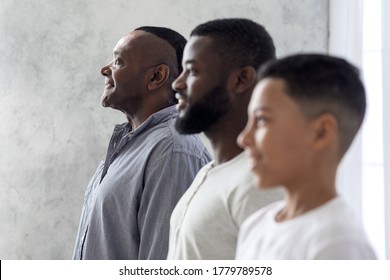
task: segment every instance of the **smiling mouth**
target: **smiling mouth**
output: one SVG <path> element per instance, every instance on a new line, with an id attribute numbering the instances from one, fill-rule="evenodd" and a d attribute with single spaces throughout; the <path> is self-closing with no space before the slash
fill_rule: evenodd
<path id="1" fill-rule="evenodd" d="M 186 106 L 186 102 L 185 101 L 182 97 L 183 97 L 180 93 L 176 93 L 175 96 L 175 97 L 178 101 L 178 105 L 177 103 L 176 107 L 178 111 L 182 111 Z"/>
<path id="2" fill-rule="evenodd" d="M 114 85 L 113 81 L 112 81 L 108 79 L 106 79 L 105 82 L 105 86 L 108 87 L 113 87 Z"/>
<path id="3" fill-rule="evenodd" d="M 181 94 L 177 92 L 176 94 L 175 92 L 175 97 L 178 101 L 182 100 L 182 95 Z"/>
<path id="4" fill-rule="evenodd" d="M 251 160 L 251 170 L 253 170 L 261 164 L 261 156 L 255 155 L 253 154 L 249 154 L 249 156 Z"/>
<path id="5" fill-rule="evenodd" d="M 105 86 L 106 91 L 108 89 L 110 89 L 114 87 L 114 85 L 110 83 L 106 83 Z"/>

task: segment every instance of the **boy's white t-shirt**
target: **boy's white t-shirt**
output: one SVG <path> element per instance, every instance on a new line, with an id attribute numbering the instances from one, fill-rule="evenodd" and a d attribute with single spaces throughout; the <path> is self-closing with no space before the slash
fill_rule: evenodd
<path id="1" fill-rule="evenodd" d="M 275 218 L 277 214 L 285 205 L 285 201 L 279 201 L 271 204 L 257 211 L 248 218 L 243 224 L 239 233 L 236 255 L 236 259 L 260 259 L 273 260 L 294 259 L 299 260 L 318 259 L 329 260 L 352 259 L 352 260 L 377 259 L 374 251 L 368 241 L 362 225 L 342 198 L 337 197 L 322 205 L 290 220 L 282 222 L 276 222 Z"/>

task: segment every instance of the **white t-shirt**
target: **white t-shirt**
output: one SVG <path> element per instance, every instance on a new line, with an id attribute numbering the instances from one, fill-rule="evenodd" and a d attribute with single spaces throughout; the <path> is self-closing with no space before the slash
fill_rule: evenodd
<path id="1" fill-rule="evenodd" d="M 298 260 L 317 259 L 333 260 L 348 259 L 376 259 L 376 256 L 366 237 L 363 227 L 343 199 L 337 197 L 322 205 L 290 220 L 282 222 L 275 222 L 276 214 L 285 206 L 285 201 L 279 201 L 261 209 L 249 217 L 243 224 L 239 234 L 236 257 L 236 259 L 260 259 L 273 260 L 294 259 Z"/>
<path id="2" fill-rule="evenodd" d="M 203 167 L 198 173 L 190 187 L 182 197 L 176 206 L 171 216 L 168 259 L 234 259 L 235 255 L 238 232 L 241 223 L 251 214 L 260 208 L 283 197 L 282 189 L 262 191 L 255 187 L 255 180 L 250 171 L 250 159 L 242 153 L 229 161 L 216 166 L 210 163 Z"/>

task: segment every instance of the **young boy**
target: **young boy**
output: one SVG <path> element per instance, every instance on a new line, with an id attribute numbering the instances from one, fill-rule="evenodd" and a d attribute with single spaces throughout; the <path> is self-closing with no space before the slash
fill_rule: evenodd
<path id="1" fill-rule="evenodd" d="M 285 200 L 274 203 L 259 210 L 245 221 L 240 230 L 236 254 L 236 259 L 376 259 L 375 254 L 366 237 L 363 227 L 336 191 L 335 180 L 338 165 L 351 144 L 363 121 L 366 104 L 364 87 L 359 77 L 359 71 L 345 60 L 325 55 L 307 54 L 287 57 L 267 64 L 259 73 L 259 82 L 255 89 L 248 108 L 249 118 L 246 127 L 238 138 L 239 144 L 246 149 L 252 160 L 252 171 L 256 177 L 258 187 L 263 189 L 283 186 L 286 191 Z"/>

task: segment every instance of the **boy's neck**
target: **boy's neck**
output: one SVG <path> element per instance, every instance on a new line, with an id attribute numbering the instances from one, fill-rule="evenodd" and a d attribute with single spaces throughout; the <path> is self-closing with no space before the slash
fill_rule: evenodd
<path id="1" fill-rule="evenodd" d="M 306 187 L 302 186 L 298 188 L 291 189 L 287 188 L 286 202 L 286 206 L 277 214 L 276 220 L 280 222 L 289 220 L 303 214 L 324 204 L 337 196 L 336 189 L 334 185 L 329 186 L 311 185 L 306 185 Z"/>
<path id="2" fill-rule="evenodd" d="M 323 155 L 322 159 L 311 162 L 310 167 L 294 179 L 284 186 L 286 190 L 286 206 L 278 214 L 276 218 L 277 221 L 286 221 L 294 218 L 322 205 L 329 201 L 337 196 L 336 186 L 335 186 L 337 170 L 337 163 L 332 162 L 333 158 L 326 162 Z"/>

